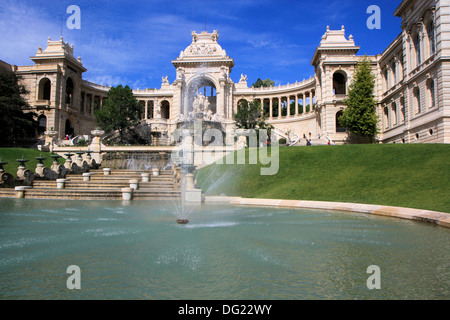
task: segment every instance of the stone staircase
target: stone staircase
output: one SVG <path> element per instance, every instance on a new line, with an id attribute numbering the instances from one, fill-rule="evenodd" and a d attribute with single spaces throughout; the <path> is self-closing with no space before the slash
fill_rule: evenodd
<path id="1" fill-rule="evenodd" d="M 152 171 L 136 171 L 130 170 L 112 169 L 109 175 L 104 175 L 103 170 L 91 170 L 89 173 L 88 181 L 85 181 L 86 177 L 82 175 L 67 175 L 64 184 L 64 188 L 58 188 L 58 182 L 54 180 L 34 180 L 32 187 L 24 189 L 24 198 L 43 199 L 63 199 L 86 200 L 123 200 L 123 189 L 130 188 L 130 179 L 138 183 L 137 189 L 132 192 L 134 200 L 156 200 L 179 199 L 181 195 L 178 185 L 174 182 L 172 170 L 161 170 L 158 176 L 152 175 Z M 18 197 L 18 192 L 13 188 L 0 188 L 0 197 L 7 197 L 11 198 Z M 148 173 L 150 178 L 148 182 L 143 182 L 142 173 Z"/>

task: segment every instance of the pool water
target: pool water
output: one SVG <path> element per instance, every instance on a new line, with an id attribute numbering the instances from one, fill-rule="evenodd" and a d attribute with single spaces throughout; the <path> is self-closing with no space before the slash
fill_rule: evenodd
<path id="1" fill-rule="evenodd" d="M 284 299 L 450 299 L 450 230 L 426 223 L 360 214 L 328 211 L 234 206 L 226 205 L 203 205 L 194 209 L 187 225 L 177 225 L 173 207 L 164 201 L 70 201 L 15 199 L 0 199 L 0 299 Z M 69 290 L 66 283 L 71 274 L 65 272 L 71 264 L 80 267 L 81 290 Z M 381 289 L 367 289 L 367 279 L 372 275 L 366 271 L 371 264 L 379 267 Z"/>

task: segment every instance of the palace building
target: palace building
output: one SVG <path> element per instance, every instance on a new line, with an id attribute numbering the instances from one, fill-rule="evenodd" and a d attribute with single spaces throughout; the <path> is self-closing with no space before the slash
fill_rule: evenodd
<path id="1" fill-rule="evenodd" d="M 311 62 L 316 74 L 307 80 L 290 84 L 259 88 L 249 87 L 246 75 L 241 75 L 239 82 L 235 82 L 229 77 L 235 62 L 220 45 L 218 32 L 192 32 L 192 43 L 171 63 L 175 66 L 174 79 L 164 76 L 160 89 L 132 90 L 142 107 L 142 122 L 146 124 L 153 138 L 153 143 L 161 145 L 172 143 L 172 134 L 179 124 L 190 117 L 191 112 L 201 110 L 206 120 L 219 122 L 226 131 L 234 130 L 233 116 L 240 101 L 259 101 L 269 123 L 273 125 L 277 136 L 286 138 L 293 144 L 305 144 L 304 134 L 309 139 L 309 133 L 316 143 L 345 143 L 348 138 L 345 128 L 340 127 L 338 119 L 346 107 L 342 102 L 347 96 L 356 65 L 362 56 L 358 54 L 359 48 L 351 35 L 347 36 L 344 26 L 338 30 L 330 30 L 328 26 L 312 56 Z M 450 2 L 441 0 L 403 0 L 393 14 L 402 19 L 401 32 L 382 53 L 369 57 L 376 77 L 375 93 L 380 132 L 377 138 L 381 143 L 450 143 L 450 99 L 446 99 L 450 94 Z M 40 48 L 31 59 L 35 64 L 31 66 L 16 66 L 1 62 L 0 69 L 10 69 L 19 74 L 29 93 L 26 99 L 38 114 L 40 133 L 51 130 L 57 131 L 61 139 L 65 134 L 88 135 L 96 126 L 93 110 L 101 109 L 110 87 L 89 82 L 83 79 L 84 68 L 80 57 L 75 58 L 73 47 L 61 39 L 54 41 L 49 38 L 45 49 Z"/>

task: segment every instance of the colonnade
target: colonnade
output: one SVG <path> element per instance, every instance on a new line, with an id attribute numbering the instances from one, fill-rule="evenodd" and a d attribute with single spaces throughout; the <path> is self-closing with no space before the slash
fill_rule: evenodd
<path id="1" fill-rule="evenodd" d="M 260 102 L 262 113 L 266 109 L 265 107 L 268 102 L 269 106 L 268 119 L 279 119 L 283 117 L 292 117 L 313 112 L 315 108 L 315 95 L 313 90 L 292 94 L 280 95 L 272 97 L 256 97 L 253 99 Z M 285 116 L 281 110 L 283 106 L 283 102 L 286 109 Z M 274 106 L 276 103 L 278 107 L 276 114 L 274 111 Z M 294 102 L 295 110 L 291 110 L 291 103 Z M 302 106 L 302 110 L 300 110 L 299 105 L 300 100 L 301 101 L 300 106 Z M 307 111 L 307 106 L 310 108 Z M 242 99 L 237 102 L 239 103 Z"/>
<path id="2" fill-rule="evenodd" d="M 81 94 L 80 109 L 80 113 L 93 116 L 96 109 L 102 109 L 103 104 L 106 99 L 106 96 L 98 95 L 93 94 L 88 92 L 82 91 Z"/>
<path id="3" fill-rule="evenodd" d="M 151 100 L 145 99 L 147 100 L 138 100 L 142 107 L 143 107 L 142 118 L 143 120 L 148 119 L 160 118 L 165 119 L 169 119 L 170 117 L 170 103 L 167 99 L 159 100 Z"/>

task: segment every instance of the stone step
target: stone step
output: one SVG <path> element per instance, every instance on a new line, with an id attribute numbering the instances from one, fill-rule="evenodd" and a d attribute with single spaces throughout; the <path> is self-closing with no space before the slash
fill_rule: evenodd
<path id="1" fill-rule="evenodd" d="M 47 189 L 44 188 L 40 189 L 27 189 L 25 192 L 25 198 L 40 199 L 61 199 L 68 200 L 66 199 L 77 200 L 122 200 L 122 191 L 119 189 L 65 189 Z M 135 190 L 133 193 L 133 197 L 141 200 L 168 199 L 178 199 L 180 196 L 180 191 L 157 189 L 159 190 Z M 16 193 L 14 189 L 8 189 L 12 192 L 1 192 L 5 190 L 0 190 L 0 197 L 8 197 L 12 198 L 16 197 Z"/>

